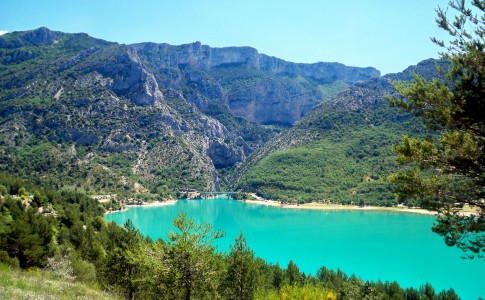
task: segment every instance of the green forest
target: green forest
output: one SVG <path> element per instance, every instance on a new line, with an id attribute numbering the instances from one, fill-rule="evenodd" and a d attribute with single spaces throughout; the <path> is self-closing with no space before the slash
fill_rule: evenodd
<path id="1" fill-rule="evenodd" d="M 256 192 L 264 198 L 290 203 L 303 203 L 312 202 L 384 206 L 394 206 L 401 203 L 410 206 L 419 205 L 411 199 L 402 199 L 397 195 L 389 181 L 389 176 L 398 170 L 405 169 L 397 161 L 397 157 L 392 150 L 392 145 L 397 145 L 405 133 L 412 132 L 414 136 L 435 138 L 436 134 L 425 128 L 421 122 L 407 113 L 391 108 L 384 99 L 384 94 L 393 92 L 387 77 L 367 82 L 355 87 L 351 95 L 343 95 L 337 98 L 338 106 L 333 102 L 324 103 L 315 109 L 292 128 L 281 134 L 278 139 L 265 145 L 260 156 L 249 157 L 246 169 L 235 187 L 244 191 Z M 357 102 L 355 94 L 373 101 L 372 105 L 364 105 Z"/>
<path id="2" fill-rule="evenodd" d="M 390 140 L 395 140 L 395 135 L 388 132 L 362 131 L 354 133 L 351 138 L 331 139 L 325 139 L 300 147 L 277 151 L 272 153 L 263 159 L 247 173 L 239 184 L 243 188 L 256 191 L 265 198 L 288 202 L 306 203 L 316 201 L 328 203 L 359 204 L 363 201 L 368 205 L 389 206 L 396 206 L 398 200 L 393 193 L 388 183 L 386 174 L 390 174 L 398 166 L 388 146 Z"/>
<path id="3" fill-rule="evenodd" d="M 321 267 L 315 275 L 304 274 L 291 260 L 286 267 L 268 263 L 256 256 L 241 233 L 236 239 L 228 252 L 219 251 L 213 241 L 223 236 L 223 232 L 214 230 L 209 224 L 196 224 L 182 213 L 173 221 L 174 231 L 169 234 L 168 239 L 155 241 L 143 236 L 129 221 L 122 227 L 104 220 L 103 215 L 105 208 L 95 200 L 79 192 L 59 190 L 38 186 L 3 173 L 0 176 L 0 287 L 0 298 L 57 297 L 61 299 L 85 298 L 168 299 L 459 299 L 453 290 L 435 291 L 431 285 L 425 283 L 419 288 L 401 288 L 397 282 L 365 282 L 353 275 Z M 41 289 L 38 282 L 45 283 Z M 66 285 L 71 291 L 65 293 Z"/>

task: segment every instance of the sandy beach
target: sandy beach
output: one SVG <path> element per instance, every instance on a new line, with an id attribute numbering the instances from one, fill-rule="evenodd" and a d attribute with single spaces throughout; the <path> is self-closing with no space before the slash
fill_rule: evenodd
<path id="1" fill-rule="evenodd" d="M 365 211 L 382 211 L 402 213 L 410 213 L 428 215 L 437 215 L 437 212 L 419 208 L 409 208 L 404 206 L 394 207 L 367 206 L 361 207 L 354 205 L 330 204 L 326 204 L 314 202 L 302 204 L 283 204 L 277 201 L 271 200 L 267 200 L 256 195 L 251 195 L 258 200 L 239 200 L 239 201 L 251 204 L 278 207 L 288 209 L 315 210 L 342 210 Z M 161 202 L 156 201 L 139 204 L 127 204 L 123 210 L 110 211 L 104 212 L 107 214 L 116 212 L 125 211 L 130 207 L 137 207 L 141 206 L 148 207 L 175 205 L 178 200 L 169 200 Z M 471 207 L 465 207 L 460 213 L 466 215 L 470 215 L 476 213 Z"/>
<path id="2" fill-rule="evenodd" d="M 178 200 L 166 200 L 168 201 L 159 202 L 161 201 L 146 202 L 142 204 L 129 204 L 124 206 L 126 207 L 120 210 L 108 211 L 107 210 L 104 214 L 106 215 L 111 213 L 120 212 L 126 211 L 129 207 L 141 207 L 139 206 L 150 207 L 163 206 L 172 205 L 176 204 Z"/>
<path id="3" fill-rule="evenodd" d="M 429 215 L 437 215 L 438 213 L 434 211 L 430 211 L 426 209 L 418 208 L 409 208 L 404 206 L 394 207 L 366 206 L 362 207 L 354 205 L 326 204 L 314 202 L 297 205 L 298 204 L 283 204 L 277 201 L 271 200 L 267 200 L 258 196 L 254 194 L 250 194 L 258 200 L 245 200 L 244 202 L 252 204 L 261 205 L 272 206 L 290 209 L 320 210 L 351 210 L 374 211 L 383 211 L 403 213 L 409 213 Z M 471 215 L 477 212 L 475 210 L 467 206 L 465 206 L 460 213 L 464 215 Z"/>
<path id="4" fill-rule="evenodd" d="M 431 215 L 435 215 L 438 213 L 431 211 L 424 209 L 417 208 L 395 207 L 390 207 L 368 206 L 361 207 L 352 205 L 329 204 L 315 203 L 316 202 L 301 204 L 300 205 L 294 204 L 282 204 L 276 201 L 264 200 L 247 200 L 243 202 L 253 204 L 271 206 L 279 207 L 289 209 L 321 210 L 351 210 L 374 211 L 384 211 L 406 213 L 411 213 Z"/>

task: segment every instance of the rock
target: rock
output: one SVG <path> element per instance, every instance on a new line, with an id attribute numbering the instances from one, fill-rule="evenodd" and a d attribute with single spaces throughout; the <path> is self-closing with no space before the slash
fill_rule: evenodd
<path id="1" fill-rule="evenodd" d="M 98 66 L 95 68 L 104 76 L 113 78 L 112 88 L 115 93 L 119 96 L 125 97 L 129 99 L 139 106 L 143 106 L 161 104 L 164 98 L 158 87 L 157 82 L 152 72 L 142 64 L 137 54 L 135 49 L 128 48 L 127 51 L 116 57 L 114 61 L 111 61 L 106 64 Z"/>
<path id="2" fill-rule="evenodd" d="M 0 37 L 0 48 L 12 49 L 17 48 L 24 46 L 24 43 L 19 39 L 10 39 L 8 40 L 4 38 Z"/>
<path id="3" fill-rule="evenodd" d="M 318 95 L 309 96 L 302 93 L 297 86 L 285 85 L 279 81 L 271 79 L 267 79 L 256 82 L 246 89 L 233 92 L 228 95 L 228 101 L 231 111 L 252 121 L 267 125 L 276 124 L 286 126 L 291 126 L 304 115 L 311 110 L 316 103 L 314 99 L 318 99 Z"/>
<path id="4" fill-rule="evenodd" d="M 229 145 L 224 143 L 217 140 L 212 140 L 209 145 L 207 152 L 207 154 L 211 159 L 216 169 L 232 166 L 239 162 L 243 161 L 245 157 L 243 152 L 240 148 L 236 147 L 232 147 Z"/>
<path id="5" fill-rule="evenodd" d="M 13 63 L 18 63 L 22 62 L 38 57 L 38 54 L 33 53 L 29 51 L 25 51 L 17 49 L 13 51 L 2 56 L 0 56 L 0 62 L 4 64 Z"/>
<path id="6" fill-rule="evenodd" d="M 256 49 L 248 47 L 236 47 L 214 48 L 196 42 L 178 46 L 166 44 L 144 43 L 132 45 L 147 64 L 155 72 L 157 80 L 172 89 L 182 89 L 185 98 L 193 103 L 203 112 L 213 116 L 221 115 L 221 106 L 225 106 L 233 113 L 260 124 L 269 125 L 276 124 L 286 126 L 291 126 L 323 100 L 324 96 L 317 86 L 319 84 L 331 84 L 338 80 L 351 84 L 363 80 L 379 77 L 380 72 L 373 68 L 348 67 L 338 63 L 325 63 L 305 64 L 288 62 L 277 58 L 258 53 Z"/>
<path id="7" fill-rule="evenodd" d="M 36 46 L 47 45 L 51 45 L 55 43 L 57 34 L 56 32 L 52 31 L 45 27 L 44 27 L 39 28 L 34 30 L 28 31 L 21 36 L 22 39 Z"/>
<path id="8" fill-rule="evenodd" d="M 288 62 L 281 59 L 258 53 L 256 49 L 249 47 L 234 47 L 212 48 L 199 42 L 175 46 L 167 44 L 141 43 L 132 46 L 142 51 L 145 55 L 156 56 L 160 67 L 165 68 L 185 68 L 189 67 L 196 69 L 209 70 L 217 67 L 230 66 L 244 66 L 269 73 L 275 75 L 302 76 L 314 78 L 322 82 L 332 82 L 336 80 L 341 80 L 349 82 L 355 82 L 372 78 L 379 77 L 380 73 L 377 69 L 370 67 L 365 68 L 353 67 L 349 67 L 339 63 L 327 63 L 321 62 L 312 64 L 308 64 Z"/>
<path id="9" fill-rule="evenodd" d="M 61 72 L 72 67 L 80 62 L 95 52 L 100 48 L 96 47 L 91 47 L 79 53 L 75 56 L 66 62 L 60 67 L 59 72 Z"/>

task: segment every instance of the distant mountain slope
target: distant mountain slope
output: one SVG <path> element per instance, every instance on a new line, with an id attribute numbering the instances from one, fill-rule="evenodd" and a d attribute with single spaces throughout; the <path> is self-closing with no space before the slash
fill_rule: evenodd
<path id="1" fill-rule="evenodd" d="M 356 204 L 362 202 L 380 205 L 391 205 L 396 203 L 386 178 L 399 167 L 391 150 L 392 145 L 399 143 L 403 134 L 427 135 L 432 133 L 425 130 L 420 121 L 409 114 L 388 106 L 383 95 L 394 93 L 389 79 L 410 81 L 415 72 L 429 79 L 437 75 L 436 64 L 446 67 L 447 63 L 442 61 L 426 60 L 415 66 L 410 67 L 401 73 L 389 75 L 353 85 L 338 95 L 334 100 L 323 103 L 303 118 L 292 128 L 280 134 L 252 155 L 248 159 L 236 172 L 232 183 L 236 188 L 257 192 L 266 198 L 292 202 L 325 201 Z"/>
<path id="2" fill-rule="evenodd" d="M 197 43 L 178 46 L 148 43 L 133 45 L 122 45 L 93 38 L 85 34 L 70 34 L 40 28 L 32 31 L 8 33 L 0 38 L 0 170 L 31 178 L 39 182 L 102 193 L 114 192 L 172 194 L 179 188 L 217 189 L 231 169 L 245 160 L 246 156 L 269 140 L 284 126 L 290 126 L 318 104 L 354 82 L 378 76 L 379 72 L 372 68 L 356 68 L 334 63 L 296 64 L 259 54 L 253 48 L 211 48 Z"/>
<path id="3" fill-rule="evenodd" d="M 161 82 L 171 86 L 178 81 L 184 81 L 191 92 L 187 93 L 189 99 L 204 111 L 215 102 L 228 105 L 232 112 L 249 120 L 264 124 L 281 124 L 290 126 L 308 112 L 325 97 L 320 87 L 324 88 L 338 82 L 352 83 L 380 76 L 380 72 L 373 68 L 364 68 L 348 67 L 338 63 L 297 64 L 261 54 L 255 49 L 247 47 L 212 48 L 197 42 L 192 44 L 177 46 L 163 44 L 145 43 L 134 45 L 140 54 L 157 73 Z"/>

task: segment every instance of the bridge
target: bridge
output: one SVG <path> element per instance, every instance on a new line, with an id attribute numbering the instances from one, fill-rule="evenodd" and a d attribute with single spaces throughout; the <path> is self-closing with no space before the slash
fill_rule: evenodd
<path id="1" fill-rule="evenodd" d="M 233 194 L 239 194 L 236 192 L 222 192 L 206 191 L 202 191 L 204 192 L 199 192 L 201 198 L 203 199 L 212 198 L 219 195 L 228 195 L 231 199 Z"/>

